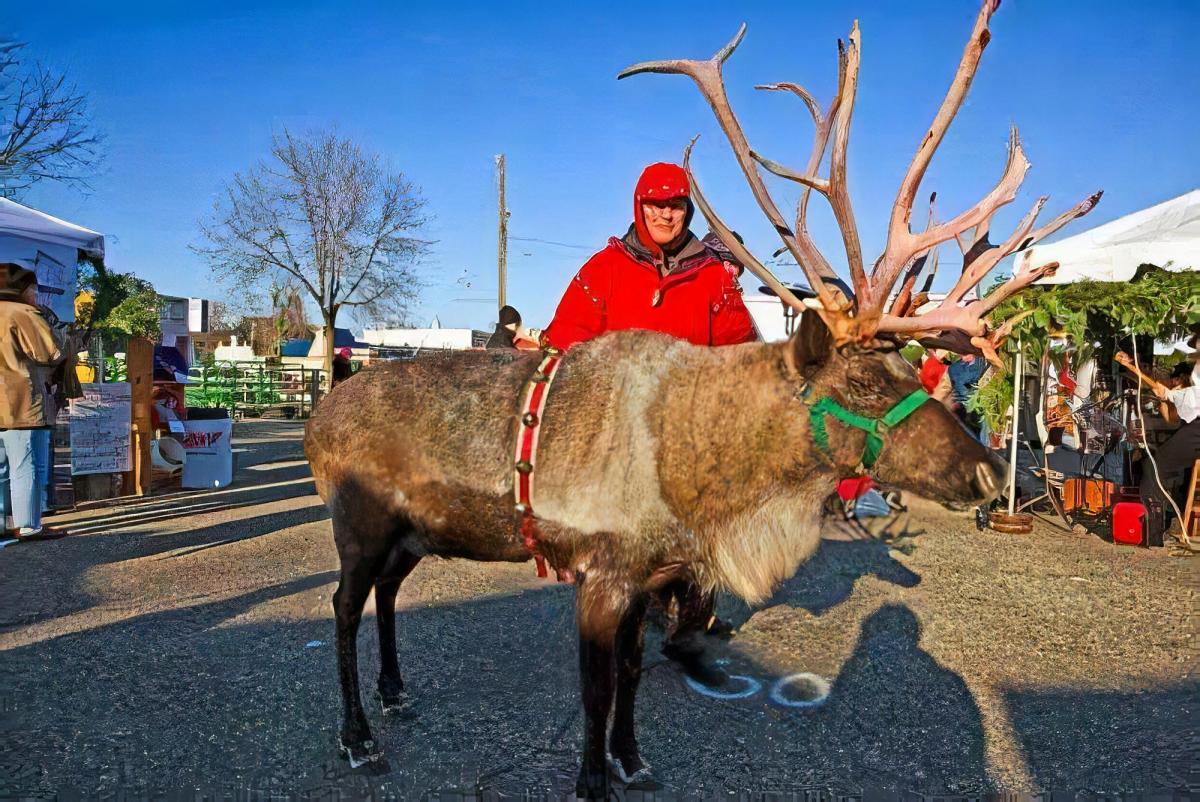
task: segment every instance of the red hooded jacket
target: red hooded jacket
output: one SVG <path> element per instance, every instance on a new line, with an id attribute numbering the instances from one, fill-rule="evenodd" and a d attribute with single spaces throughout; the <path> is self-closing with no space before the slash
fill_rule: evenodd
<path id="1" fill-rule="evenodd" d="M 726 345 L 756 340 L 756 333 L 734 276 L 719 257 L 688 232 L 682 246 L 673 254 L 665 255 L 650 236 L 641 212 L 643 200 L 665 200 L 690 196 L 685 172 L 674 164 L 655 164 L 644 170 L 634 195 L 634 223 L 623 239 L 611 238 L 607 247 L 588 260 L 571 281 L 544 335 L 545 342 L 562 350 L 610 331 L 641 329 L 661 332 L 701 345 Z M 684 228 L 690 220 L 694 209 L 690 202 Z"/>

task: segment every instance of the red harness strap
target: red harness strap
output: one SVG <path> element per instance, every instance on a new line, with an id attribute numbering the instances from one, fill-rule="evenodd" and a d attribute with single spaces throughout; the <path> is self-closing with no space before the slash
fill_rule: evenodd
<path id="1" fill-rule="evenodd" d="M 539 577 L 544 578 L 548 576 L 545 558 L 538 549 L 538 534 L 531 500 L 533 489 L 533 473 L 541 420 L 549 389 L 562 358 L 560 351 L 550 347 L 540 365 L 529 381 L 521 407 L 520 429 L 517 437 L 514 470 L 514 494 L 517 510 L 522 516 L 521 533 L 526 547 L 534 557 Z M 558 581 L 570 581 L 570 571 L 556 568 Z"/>

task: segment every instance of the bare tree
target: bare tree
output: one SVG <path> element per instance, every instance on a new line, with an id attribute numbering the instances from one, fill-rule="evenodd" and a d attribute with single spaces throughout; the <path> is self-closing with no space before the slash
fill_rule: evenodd
<path id="1" fill-rule="evenodd" d="M 402 174 L 389 172 L 375 155 L 366 154 L 358 145 L 334 132 L 320 132 L 302 138 L 285 131 L 274 139 L 270 158 L 229 180 L 210 217 L 200 224 L 206 242 L 193 248 L 207 259 L 219 279 L 242 291 L 261 290 L 270 285 L 295 284 L 319 309 L 324 330 L 326 382 L 332 372 L 334 329 L 339 313 L 346 308 L 373 314 L 401 314 L 418 295 L 420 284 L 414 267 L 428 244 L 412 235 L 426 222 L 424 198 Z"/>
<path id="2" fill-rule="evenodd" d="M 20 58 L 24 43 L 0 41 L 0 194 L 15 194 L 17 190 L 26 190 L 40 180 L 56 181 L 87 190 L 99 164 L 102 138 L 95 129 L 86 98 L 64 73 L 37 63 L 25 68 Z"/>

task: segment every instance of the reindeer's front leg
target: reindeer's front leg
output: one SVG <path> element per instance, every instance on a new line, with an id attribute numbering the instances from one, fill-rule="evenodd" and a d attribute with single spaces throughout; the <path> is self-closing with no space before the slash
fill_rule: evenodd
<path id="1" fill-rule="evenodd" d="M 577 795 L 586 799 L 605 799 L 609 789 L 606 754 L 607 724 L 613 701 L 616 674 L 614 657 L 618 630 L 632 595 L 621 583 L 595 569 L 577 574 L 577 615 L 582 699 L 585 711 L 583 760 L 576 788 Z"/>

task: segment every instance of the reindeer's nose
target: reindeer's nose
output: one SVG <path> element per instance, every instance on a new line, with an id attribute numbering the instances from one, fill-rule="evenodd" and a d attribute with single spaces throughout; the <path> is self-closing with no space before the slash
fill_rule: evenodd
<path id="1" fill-rule="evenodd" d="M 1003 460 L 993 457 L 992 459 L 978 462 L 975 467 L 975 474 L 974 485 L 985 503 L 989 503 L 1000 495 L 1007 472 L 1007 465 Z"/>

